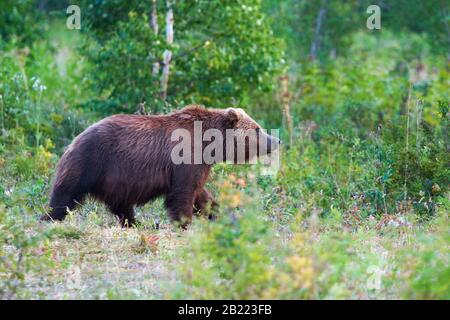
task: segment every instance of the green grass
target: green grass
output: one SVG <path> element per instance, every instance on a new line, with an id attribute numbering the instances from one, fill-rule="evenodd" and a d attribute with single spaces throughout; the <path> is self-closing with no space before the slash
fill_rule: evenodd
<path id="1" fill-rule="evenodd" d="M 159 229 L 143 228 L 121 229 L 108 212 L 75 212 L 62 223 L 31 222 L 26 231 L 47 234 L 49 238 L 28 250 L 38 259 L 32 262 L 42 267 L 25 269 L 23 282 L 13 297 L 55 299 L 108 299 L 227 298 L 350 299 L 391 299 L 410 298 L 449 299 L 449 229 L 448 216 L 442 211 L 432 223 L 416 222 L 413 215 L 401 215 L 388 220 L 368 219 L 350 227 L 341 221 L 330 218 L 322 220 L 313 215 L 285 226 L 259 216 L 252 204 L 236 216 L 236 221 L 230 225 L 228 216 L 223 216 L 216 222 L 210 222 L 198 217 L 187 231 L 176 229 L 165 220 Z"/>
<path id="2" fill-rule="evenodd" d="M 31 275 L 27 283 L 30 288 L 29 293 L 31 297 L 44 297 L 48 299 L 117 299 L 136 298 L 161 299 L 167 297 L 166 288 L 174 283 L 174 271 L 170 269 L 170 259 L 176 246 L 180 244 L 179 233 L 166 229 L 156 233 L 160 239 L 157 248 L 146 248 L 146 243 L 142 243 L 141 237 L 148 237 L 154 233 L 134 229 L 124 230 L 116 226 L 101 226 L 88 224 L 81 228 L 68 224 L 62 224 L 49 230 L 58 228 L 63 237 L 54 237 L 47 248 L 51 253 L 52 266 L 42 273 Z M 77 237 L 73 237 L 75 227 L 80 229 L 75 229 Z"/>

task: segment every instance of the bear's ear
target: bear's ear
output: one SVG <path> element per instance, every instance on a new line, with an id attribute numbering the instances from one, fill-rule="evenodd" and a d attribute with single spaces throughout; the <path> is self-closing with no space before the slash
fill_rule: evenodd
<path id="1" fill-rule="evenodd" d="M 234 128 L 238 121 L 242 119 L 242 113 L 237 110 L 233 108 L 228 108 L 227 110 L 226 108 L 225 114 L 227 126 L 229 128 Z"/>

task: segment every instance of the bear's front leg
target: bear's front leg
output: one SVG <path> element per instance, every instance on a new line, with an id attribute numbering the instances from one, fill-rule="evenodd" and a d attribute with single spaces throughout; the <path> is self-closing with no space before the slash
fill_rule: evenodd
<path id="1" fill-rule="evenodd" d="M 168 211 L 169 218 L 179 226 L 183 228 L 190 224 L 192 220 L 195 192 L 187 190 L 179 190 L 177 191 L 173 191 L 166 196 L 165 203 L 166 207 Z"/>
<path id="2" fill-rule="evenodd" d="M 197 192 L 194 203 L 194 211 L 199 215 L 203 215 L 207 216 L 210 220 L 214 220 L 215 218 L 214 211 L 218 208 L 218 204 L 216 200 L 214 198 L 209 191 L 204 188 L 203 188 L 198 192 Z"/>
<path id="3" fill-rule="evenodd" d="M 173 222 L 184 228 L 192 221 L 194 202 L 198 193 L 202 190 L 210 170 L 210 166 L 200 165 L 177 165 L 173 169 L 169 191 L 166 195 L 165 203 L 169 216 Z"/>

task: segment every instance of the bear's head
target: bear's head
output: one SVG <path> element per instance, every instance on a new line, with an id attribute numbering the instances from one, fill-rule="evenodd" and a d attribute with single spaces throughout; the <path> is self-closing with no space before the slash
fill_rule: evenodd
<path id="1" fill-rule="evenodd" d="M 254 160 L 258 157 L 269 154 L 278 148 L 281 142 L 278 138 L 268 134 L 265 130 L 242 109 L 238 108 L 228 108 L 223 111 L 224 117 L 224 126 L 225 130 L 224 139 L 224 152 L 225 160 L 235 163 L 247 163 Z"/>
<path id="2" fill-rule="evenodd" d="M 177 143 L 172 150 L 171 156 L 174 163 L 192 163 L 199 164 L 201 163 L 212 164 L 225 161 L 240 164 L 256 161 L 257 157 L 266 155 L 277 149 L 281 141 L 277 138 L 266 133 L 257 122 L 250 117 L 244 110 L 236 108 L 220 109 L 207 109 L 197 105 L 190 105 L 172 114 L 177 120 L 173 122 L 177 127 L 172 134 L 172 141 L 176 141 Z"/>

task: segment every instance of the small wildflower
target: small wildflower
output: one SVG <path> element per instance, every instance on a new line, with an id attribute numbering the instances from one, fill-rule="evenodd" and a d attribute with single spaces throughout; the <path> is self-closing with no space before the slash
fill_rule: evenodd
<path id="1" fill-rule="evenodd" d="M 14 192 L 14 188 L 10 188 L 5 190 L 5 195 L 9 197 L 12 196 L 13 192 Z"/>
<path id="2" fill-rule="evenodd" d="M 245 179 L 241 178 L 240 178 L 236 180 L 236 184 L 243 188 L 247 187 L 246 186 L 246 183 Z"/>

